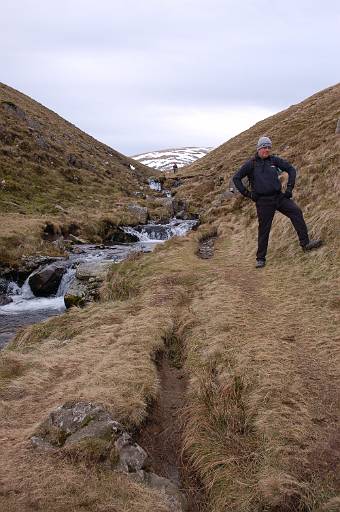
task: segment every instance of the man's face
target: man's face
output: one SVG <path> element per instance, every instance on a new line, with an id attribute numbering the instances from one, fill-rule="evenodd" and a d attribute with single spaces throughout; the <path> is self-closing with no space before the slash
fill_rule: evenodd
<path id="1" fill-rule="evenodd" d="M 263 159 L 267 158 L 270 154 L 271 150 L 271 147 L 263 147 L 259 149 L 258 152 L 259 157 Z"/>

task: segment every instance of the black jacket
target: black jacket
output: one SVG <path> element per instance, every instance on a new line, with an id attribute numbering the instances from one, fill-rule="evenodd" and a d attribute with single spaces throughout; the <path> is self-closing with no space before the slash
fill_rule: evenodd
<path id="1" fill-rule="evenodd" d="M 249 195 L 249 192 L 242 182 L 243 178 L 248 177 L 252 192 L 259 196 L 269 196 L 277 194 L 281 191 L 281 184 L 279 178 L 278 168 L 288 173 L 289 177 L 287 187 L 287 189 L 293 190 L 295 184 L 296 174 L 296 170 L 290 163 L 283 159 L 274 155 L 270 155 L 267 159 L 261 159 L 257 153 L 254 157 L 245 162 L 233 177 L 234 184 L 241 194 L 245 196 Z"/>

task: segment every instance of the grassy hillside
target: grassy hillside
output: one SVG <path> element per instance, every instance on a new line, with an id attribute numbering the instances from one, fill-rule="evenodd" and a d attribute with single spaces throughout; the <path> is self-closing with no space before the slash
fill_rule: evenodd
<path id="1" fill-rule="evenodd" d="M 0 235 L 2 251 L 0 260 L 5 263 L 18 258 L 22 254 L 29 254 L 38 250 L 45 253 L 54 249 L 47 246 L 41 246 L 41 231 L 44 221 L 48 220 L 67 231 L 69 225 L 78 224 L 81 228 L 92 227 L 92 231 L 99 230 L 98 219 L 105 216 L 115 222 L 130 220 L 126 208 L 127 203 L 138 202 L 144 206 L 145 202 L 141 197 L 146 192 L 152 196 L 147 183 L 147 177 L 156 173 L 140 163 L 126 157 L 109 147 L 99 142 L 32 99 L 4 84 L 0 84 L 0 216 L 2 228 Z M 16 248 L 24 243 L 21 252 Z M 135 169 L 129 168 L 131 163 Z"/>
<path id="2" fill-rule="evenodd" d="M 273 143 L 273 153 L 291 161 L 299 170 L 296 192 L 303 205 L 315 202 L 320 206 L 321 195 L 327 194 L 327 198 L 339 192 L 338 183 L 335 179 L 339 161 L 339 137 L 335 135 L 336 122 L 340 116 L 340 85 L 338 84 L 314 95 L 304 101 L 258 123 L 248 130 L 233 138 L 190 166 L 178 173 L 184 177 L 193 175 L 192 179 L 185 179 L 185 185 L 180 188 L 178 194 L 190 199 L 205 212 L 222 191 L 226 189 L 230 178 L 238 169 L 243 162 L 254 154 L 258 138 L 264 134 L 269 135 Z M 333 202 L 330 207 L 335 207 Z M 198 181 L 196 176 L 201 177 Z"/>
<path id="3" fill-rule="evenodd" d="M 187 377 L 183 389 L 186 404 L 182 411 L 182 428 L 178 434 L 182 444 L 181 460 L 196 476 L 206 495 L 206 508 L 192 508 L 191 512 L 333 512 L 340 510 L 340 442 L 339 431 L 340 395 L 339 303 L 336 285 L 339 266 L 336 250 L 339 140 L 334 134 L 340 88 L 336 85 L 244 132 L 216 150 L 185 172 L 197 176 L 177 190 L 178 197 L 187 198 L 201 208 L 205 223 L 187 237 L 171 240 L 151 254 L 143 255 L 114 266 L 103 288 L 101 302 L 82 310 L 74 308 L 65 315 L 23 330 L 1 355 L 0 374 L 2 460 L 0 504 L 7 510 L 17 510 L 92 511 L 113 510 L 121 512 L 167 510 L 162 495 L 85 459 L 82 463 L 33 451 L 27 440 L 40 422 L 56 406 L 72 399 L 86 399 L 105 404 L 117 419 L 132 430 L 143 430 L 159 396 L 166 396 L 158 364 L 160 354 L 174 353 Z M 311 232 L 326 239 L 324 247 L 310 255 L 301 251 L 289 221 L 277 215 L 272 232 L 267 267 L 260 271 L 254 269 L 257 224 L 253 204 L 240 198 L 222 198 L 218 177 L 224 173 L 227 179 L 242 160 L 252 154 L 258 135 L 271 135 L 278 153 L 296 163 L 300 172 L 296 190 L 297 200 L 303 207 Z M 214 249 L 211 259 L 200 259 L 198 249 L 210 239 Z M 168 422 L 168 436 L 173 434 L 173 426 Z M 212 178 L 200 177 L 209 170 Z"/>
<path id="4" fill-rule="evenodd" d="M 0 191 L 0 212 L 55 213 L 55 206 L 60 205 L 66 209 L 71 206 L 95 208 L 99 205 L 108 207 L 117 197 L 129 195 L 145 183 L 145 179 L 150 173 L 149 168 L 139 164 L 134 172 L 128 167 L 133 161 L 91 137 L 53 112 L 21 93 L 0 83 L 0 178 L 6 180 L 6 186 Z"/>

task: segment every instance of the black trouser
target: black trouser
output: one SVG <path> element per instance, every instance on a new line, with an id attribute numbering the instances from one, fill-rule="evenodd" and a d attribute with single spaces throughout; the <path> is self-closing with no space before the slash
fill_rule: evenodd
<path id="1" fill-rule="evenodd" d="M 292 199 L 288 199 L 283 196 L 283 193 L 275 196 L 263 196 L 258 198 L 256 202 L 257 213 L 259 225 L 258 228 L 258 248 L 256 258 L 258 259 L 265 260 L 267 251 L 269 236 L 273 219 L 276 210 L 288 217 L 291 221 L 297 233 L 301 246 L 305 246 L 309 242 L 309 238 L 306 224 L 301 210 Z"/>

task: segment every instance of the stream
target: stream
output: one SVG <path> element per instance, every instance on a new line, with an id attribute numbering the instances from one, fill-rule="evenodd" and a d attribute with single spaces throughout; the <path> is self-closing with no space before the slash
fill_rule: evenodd
<path id="1" fill-rule="evenodd" d="M 134 251 L 151 252 L 156 245 L 176 236 L 183 236 L 197 224 L 197 220 L 181 220 L 174 218 L 167 224 L 149 224 L 132 227 L 126 227 L 122 228 L 125 232 L 136 236 L 139 241 L 134 243 L 102 246 L 94 245 L 74 245 L 67 259 L 58 258 L 58 262 L 65 266 L 66 270 L 60 282 L 57 292 L 49 297 L 36 297 L 30 288 L 29 279 L 43 267 L 34 270 L 21 287 L 14 282 L 8 283 L 7 296 L 11 303 L 0 306 L 0 349 L 13 338 L 19 328 L 39 322 L 51 316 L 62 314 L 65 310 L 64 296 L 74 280 L 77 266 L 83 263 L 93 263 L 107 261 L 117 263 L 123 260 Z"/>

